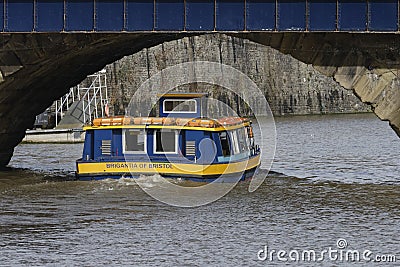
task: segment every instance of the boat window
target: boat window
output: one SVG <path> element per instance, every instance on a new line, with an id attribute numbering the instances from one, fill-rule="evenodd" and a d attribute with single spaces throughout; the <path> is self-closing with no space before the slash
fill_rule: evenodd
<path id="1" fill-rule="evenodd" d="M 124 152 L 144 152 L 145 150 L 145 131 L 142 129 L 125 129 L 123 134 L 124 140 L 123 139 L 124 145 Z"/>
<path id="2" fill-rule="evenodd" d="M 154 139 L 154 145 L 155 143 L 154 149 L 154 153 L 177 153 L 178 151 L 178 135 L 177 131 L 171 130 L 165 130 L 157 129 L 159 130 L 155 130 Z"/>
<path id="3" fill-rule="evenodd" d="M 231 137 L 232 145 L 233 154 L 239 154 L 240 152 L 238 138 L 237 131 L 235 130 L 229 132 Z"/>
<path id="4" fill-rule="evenodd" d="M 222 152 L 223 156 L 230 156 L 231 154 L 229 142 L 228 137 L 228 135 L 226 131 L 222 132 L 220 132 L 219 135 L 221 144 Z"/>
<path id="5" fill-rule="evenodd" d="M 245 128 L 240 128 L 236 130 L 238 139 L 238 144 L 240 153 L 250 150 L 249 149 L 248 139 L 246 133 Z"/>
<path id="6" fill-rule="evenodd" d="M 192 99 L 191 100 L 179 99 L 165 99 L 163 103 L 163 109 L 164 113 L 195 113 L 197 112 L 197 108 L 196 101 Z"/>

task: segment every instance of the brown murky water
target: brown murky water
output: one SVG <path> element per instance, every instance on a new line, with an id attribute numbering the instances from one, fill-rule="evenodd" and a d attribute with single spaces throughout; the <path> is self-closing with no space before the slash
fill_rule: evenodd
<path id="1" fill-rule="evenodd" d="M 387 124 L 368 114 L 355 115 L 298 117 L 278 119 L 277 124 L 278 141 L 275 161 L 272 168 L 276 173 L 270 175 L 262 186 L 254 193 L 247 192 L 248 183 L 241 183 L 225 197 L 211 204 L 197 208 L 179 208 L 166 205 L 149 197 L 130 179 L 89 182 L 73 181 L 74 161 L 81 153 L 82 145 L 34 145 L 22 144 L 17 148 L 9 171 L 0 173 L 0 265 L 53 266 L 57 265 L 72 266 L 124 265 L 137 266 L 256 266 L 286 265 L 329 266 L 367 265 L 367 261 L 361 257 L 360 261 L 352 262 L 344 256 L 348 249 L 360 251 L 371 250 L 370 260 L 380 256 L 396 256 L 397 263 L 374 263 L 378 266 L 398 266 L 400 259 L 400 141 Z M 322 250 L 332 248 L 340 251 L 337 243 L 339 239 L 345 239 L 348 245 L 342 249 L 342 258 L 332 259 L 326 254 L 322 261 L 317 262 Z M 289 251 L 299 251 L 314 250 L 317 254 L 314 262 L 312 257 L 293 261 L 289 257 Z M 278 259 L 277 254 L 262 261 L 257 256 L 263 256 L 266 244 L 270 253 L 274 249 L 288 252 L 284 258 Z M 156 181 L 148 180 L 156 186 Z"/>

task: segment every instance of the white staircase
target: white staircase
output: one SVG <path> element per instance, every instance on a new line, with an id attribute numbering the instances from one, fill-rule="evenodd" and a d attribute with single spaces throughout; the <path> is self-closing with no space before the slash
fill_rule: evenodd
<path id="1" fill-rule="evenodd" d="M 56 117 L 56 128 L 80 128 L 83 124 L 90 123 L 95 118 L 108 116 L 108 106 L 109 102 L 108 97 L 106 70 L 102 70 L 92 75 L 89 75 L 86 80 L 76 87 L 71 88 L 69 92 L 54 103 Z M 87 84 L 88 86 L 82 85 Z"/>

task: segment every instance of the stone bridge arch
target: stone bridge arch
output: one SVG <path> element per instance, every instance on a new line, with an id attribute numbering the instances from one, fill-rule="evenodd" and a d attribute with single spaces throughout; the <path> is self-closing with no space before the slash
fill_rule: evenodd
<path id="1" fill-rule="evenodd" d="M 26 129 L 32 126 L 36 115 L 42 112 L 55 100 L 67 92 L 70 87 L 79 83 L 88 75 L 125 56 L 160 43 L 197 34 L 179 33 L 36 33 L 2 33 L 0 40 L 3 46 L 0 50 L 0 120 L 1 124 L 0 137 L 0 166 L 6 166 L 10 160 L 15 146 L 23 139 Z M 232 36 L 248 39 L 261 44 L 270 46 L 301 61 L 312 65 L 322 73 L 333 78 L 344 87 L 353 91 L 362 101 L 371 105 L 375 113 L 383 120 L 388 120 L 393 129 L 400 135 L 400 96 L 398 71 L 400 64 L 400 37 L 394 34 L 372 33 L 367 34 L 355 33 L 297 33 L 293 32 L 279 33 L 237 33 L 227 32 Z"/>

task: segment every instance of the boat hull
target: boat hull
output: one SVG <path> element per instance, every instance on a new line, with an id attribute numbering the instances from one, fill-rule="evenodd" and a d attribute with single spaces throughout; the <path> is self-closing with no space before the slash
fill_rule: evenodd
<path id="1" fill-rule="evenodd" d="M 260 156 L 259 154 L 244 160 L 227 163 L 219 163 L 207 165 L 182 163 L 158 162 L 133 162 L 125 161 L 103 162 L 94 162 L 77 160 L 77 170 L 76 175 L 78 180 L 88 180 L 117 179 L 123 177 L 137 178 L 143 175 L 154 175 L 158 174 L 166 178 L 187 180 L 199 182 L 213 182 L 217 180 L 219 182 L 236 182 L 239 180 L 245 180 L 251 178 L 260 163 Z"/>

